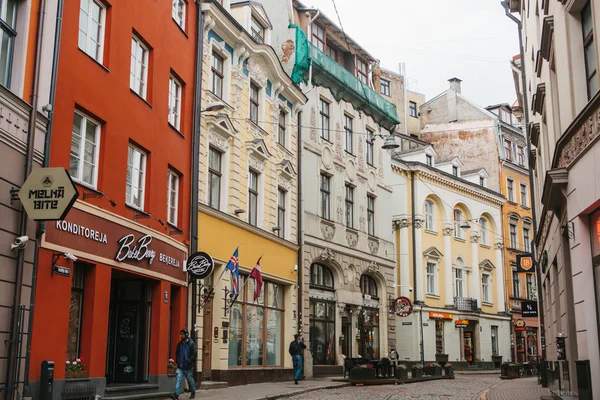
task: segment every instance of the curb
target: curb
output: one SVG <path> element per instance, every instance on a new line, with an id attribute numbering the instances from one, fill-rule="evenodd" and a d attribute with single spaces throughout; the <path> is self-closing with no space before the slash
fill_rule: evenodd
<path id="1" fill-rule="evenodd" d="M 319 390 L 329 389 L 333 389 L 345 387 L 351 385 L 348 383 L 341 384 L 326 386 L 317 386 L 309 388 L 304 389 L 300 389 L 292 392 L 272 395 L 261 397 L 250 399 L 248 400 L 272 400 L 284 398 L 288 398 L 308 393 Z"/>

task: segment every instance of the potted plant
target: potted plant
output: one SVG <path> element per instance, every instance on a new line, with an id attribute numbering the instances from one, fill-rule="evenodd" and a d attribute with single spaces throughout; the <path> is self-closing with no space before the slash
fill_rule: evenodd
<path id="1" fill-rule="evenodd" d="M 396 369 L 395 374 L 397 379 L 402 380 L 407 380 L 409 379 L 408 374 L 408 369 L 406 364 L 401 364 L 396 367 Z"/>
<path id="2" fill-rule="evenodd" d="M 435 357 L 436 361 L 437 364 L 438 362 L 441 366 L 443 368 L 448 361 L 449 357 L 448 354 L 440 353 L 436 353 Z"/>
<path id="3" fill-rule="evenodd" d="M 492 355 L 492 360 L 494 364 L 494 368 L 500 368 L 502 363 L 502 355 L 501 355 L 496 354 Z"/>
<path id="4" fill-rule="evenodd" d="M 177 363 L 176 365 L 174 359 L 170 358 L 168 361 L 168 376 L 175 376 L 176 374 L 176 373 Z"/>
<path id="5" fill-rule="evenodd" d="M 414 364 L 412 367 L 412 378 L 421 378 L 423 375 L 423 369 L 421 365 L 419 364 Z"/>
<path id="6" fill-rule="evenodd" d="M 350 370 L 350 380 L 358 380 L 375 379 L 376 377 L 376 371 L 374 368 L 370 368 L 362 366 L 359 368 L 354 368 Z"/>
<path id="7" fill-rule="evenodd" d="M 423 371 L 424 375 L 435 376 L 441 376 L 441 368 L 439 364 L 435 363 L 428 363 L 425 367 Z"/>
<path id="8" fill-rule="evenodd" d="M 66 360 L 66 372 L 65 379 L 83 379 L 89 377 L 89 371 L 85 369 L 85 365 L 83 362 L 83 358 L 77 358 L 72 361 Z"/>
<path id="9" fill-rule="evenodd" d="M 506 379 L 511 379 L 518 378 L 519 376 L 519 370 L 521 366 L 519 363 L 503 363 L 501 369 L 501 378 Z"/>
<path id="10" fill-rule="evenodd" d="M 453 367 L 451 363 L 449 363 L 444 366 L 444 375 L 447 376 L 454 376 L 454 374 Z"/>

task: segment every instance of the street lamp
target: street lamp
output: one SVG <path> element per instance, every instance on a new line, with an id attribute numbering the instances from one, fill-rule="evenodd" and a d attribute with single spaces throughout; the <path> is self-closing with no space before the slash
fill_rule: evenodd
<path id="1" fill-rule="evenodd" d="M 401 146 L 396 142 L 394 135 L 390 135 L 385 138 L 385 141 L 382 147 L 382 149 L 387 150 L 391 150 L 396 149 Z"/>
<path id="2" fill-rule="evenodd" d="M 225 104 L 224 104 L 220 102 L 215 102 L 213 103 L 209 103 L 206 107 L 206 108 L 200 111 L 200 113 L 207 112 L 214 112 L 223 110 L 226 107 Z"/>

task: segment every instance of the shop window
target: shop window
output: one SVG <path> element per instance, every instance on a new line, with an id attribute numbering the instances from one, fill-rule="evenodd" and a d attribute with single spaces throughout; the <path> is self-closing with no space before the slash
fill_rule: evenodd
<path id="1" fill-rule="evenodd" d="M 334 302 L 320 301 L 310 298 L 310 312 L 309 316 L 310 320 L 309 339 L 310 337 L 309 345 L 313 358 L 314 365 L 335 365 L 336 361 L 335 356 L 336 343 L 335 328 L 335 314 L 336 308 Z"/>
<path id="2" fill-rule="evenodd" d="M 360 279 L 360 285 L 361 291 L 363 294 L 371 296 L 373 298 L 378 298 L 377 293 L 377 286 L 375 281 L 371 276 L 367 275 L 362 275 Z"/>
<path id="3" fill-rule="evenodd" d="M 283 302 L 283 286 L 271 282 L 265 281 L 261 290 L 260 296 L 254 301 L 255 280 L 240 276 L 240 285 L 242 292 L 238 297 L 238 301 L 232 307 L 230 317 L 230 339 L 228 355 L 228 365 L 233 366 L 249 367 L 266 366 L 282 366 L 283 360 L 283 316 L 285 312 Z"/>
<path id="4" fill-rule="evenodd" d="M 67 360 L 72 361 L 80 357 L 80 346 L 81 338 L 83 301 L 84 291 L 84 281 L 85 267 L 79 264 L 74 264 L 72 284 L 70 299 L 67 345 Z"/>
<path id="5" fill-rule="evenodd" d="M 436 354 L 444 354 L 444 321 L 435 320 L 435 325 L 436 347 Z"/>
<path id="6" fill-rule="evenodd" d="M 379 347 L 379 313 L 377 308 L 364 308 L 358 317 L 359 321 L 359 355 L 364 358 L 370 360 L 375 359 L 379 359 L 380 350 Z"/>

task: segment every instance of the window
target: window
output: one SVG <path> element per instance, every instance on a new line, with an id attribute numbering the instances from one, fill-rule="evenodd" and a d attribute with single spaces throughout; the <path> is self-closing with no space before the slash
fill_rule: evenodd
<path id="1" fill-rule="evenodd" d="M 457 166 L 453 166 L 452 169 L 453 167 L 453 175 L 458 177 L 459 170 Z"/>
<path id="2" fill-rule="evenodd" d="M 263 26 L 253 17 L 251 17 L 251 22 L 250 26 L 251 30 L 251 35 L 255 42 L 261 44 L 265 42 L 265 30 Z"/>
<path id="3" fill-rule="evenodd" d="M 220 200 L 221 184 L 222 172 L 221 167 L 222 153 L 215 149 L 211 147 L 209 149 L 209 175 L 208 179 L 209 187 L 208 189 L 209 193 L 209 206 L 216 209 L 220 209 Z"/>
<path id="4" fill-rule="evenodd" d="M 508 201 L 513 202 L 515 201 L 514 194 L 514 181 L 511 179 L 507 179 L 507 193 Z"/>
<path id="5" fill-rule="evenodd" d="M 255 288 L 255 280 L 240 276 L 240 288 L 244 287 L 237 300 L 231 308 L 229 324 L 230 341 L 228 347 L 228 364 L 232 366 L 248 367 L 253 366 L 282 366 L 284 357 L 283 348 L 283 316 L 285 312 L 284 305 L 284 286 L 270 282 L 265 281 L 259 298 L 253 302 L 253 295 Z M 243 281 L 247 281 L 247 285 L 243 286 Z"/>
<path id="6" fill-rule="evenodd" d="M 345 151 L 351 154 L 353 153 L 353 118 L 345 114 L 344 118 L 345 122 L 344 121 L 345 139 Z"/>
<path id="7" fill-rule="evenodd" d="M 80 345 L 82 326 L 82 318 L 85 276 L 85 267 L 79 263 L 75 263 L 73 267 L 73 274 L 70 300 L 68 329 L 67 352 L 67 360 L 73 360 L 79 358 L 80 354 Z"/>
<path id="8" fill-rule="evenodd" d="M 281 110 L 280 110 L 279 114 L 278 125 L 278 143 L 281 145 L 285 147 L 286 145 L 286 115 L 285 111 Z"/>
<path id="9" fill-rule="evenodd" d="M 259 88 L 254 82 L 250 82 L 250 120 L 256 124 L 258 124 L 259 106 Z"/>
<path id="10" fill-rule="evenodd" d="M 321 217 L 325 219 L 330 219 L 330 185 L 331 177 L 326 175 L 321 174 L 321 184 L 320 188 L 321 196 Z"/>
<path id="11" fill-rule="evenodd" d="M 374 164 L 374 141 L 375 143 L 374 131 L 371 130 L 367 128 L 367 141 L 366 139 L 367 147 L 367 154 L 366 158 L 367 160 L 367 164 L 373 166 Z"/>
<path id="12" fill-rule="evenodd" d="M 354 208 L 354 187 L 351 186 L 347 184 L 345 186 L 345 202 L 346 222 L 346 226 L 353 229 L 354 212 L 353 214 Z"/>
<path id="13" fill-rule="evenodd" d="M 223 91 L 224 69 L 224 58 L 220 56 L 220 55 L 213 51 L 211 59 L 211 63 L 212 93 L 221 98 L 223 98 Z"/>
<path id="14" fill-rule="evenodd" d="M 591 6 L 592 2 L 589 0 L 581 12 L 581 17 L 583 36 L 584 55 L 586 74 L 588 99 L 591 99 L 595 95 L 598 90 L 598 84 L 595 46 L 594 41 L 593 23 Z"/>
<path id="15" fill-rule="evenodd" d="M 371 195 L 367 195 L 367 211 L 368 219 L 367 217 L 368 230 L 368 234 L 371 236 L 375 236 L 375 197 Z"/>
<path id="16" fill-rule="evenodd" d="M 356 69 L 357 73 L 356 78 L 357 76 L 358 80 L 368 85 L 368 66 L 366 62 L 365 62 L 361 59 L 357 57 L 356 60 Z"/>
<path id="17" fill-rule="evenodd" d="M 481 244 L 484 245 L 489 246 L 489 240 L 488 229 L 489 231 L 488 223 L 487 219 L 483 218 L 480 218 L 479 225 L 480 230 Z"/>
<path id="18" fill-rule="evenodd" d="M 528 203 L 527 198 L 527 186 L 524 184 L 520 184 L 521 206 L 527 207 Z"/>
<path id="19" fill-rule="evenodd" d="M 455 209 L 454 212 L 454 234 L 455 238 L 462 239 L 464 239 L 464 235 L 463 228 L 461 228 L 461 224 L 463 220 L 463 214 L 461 210 Z"/>
<path id="20" fill-rule="evenodd" d="M 321 99 L 320 102 L 321 127 L 321 138 L 322 138 L 328 141 L 330 140 L 330 130 L 329 107 L 329 103 Z"/>
<path id="21" fill-rule="evenodd" d="M 498 326 L 491 326 L 491 333 L 492 355 L 497 355 L 499 354 L 498 343 Z"/>
<path id="22" fill-rule="evenodd" d="M 128 161 L 126 183 L 126 204 L 133 207 L 143 210 L 144 206 L 146 172 L 146 160 L 147 156 L 145 152 L 130 144 L 128 150 Z"/>
<path id="23" fill-rule="evenodd" d="M 358 354 L 365 359 L 378 359 L 380 356 L 380 348 L 379 339 L 380 335 L 379 326 L 379 309 L 377 308 L 364 307 L 361 314 L 359 314 L 358 323 Z"/>
<path id="24" fill-rule="evenodd" d="M 433 157 L 430 155 L 426 155 L 426 164 L 429 166 L 433 166 Z"/>
<path id="25" fill-rule="evenodd" d="M 335 302 L 323 301 L 314 299 L 310 299 L 309 304 L 309 323 L 310 351 L 313 357 L 313 364 L 318 365 L 335 365 L 336 359 L 337 338 L 335 331 L 336 307 Z"/>
<path id="26" fill-rule="evenodd" d="M 325 31 L 322 27 L 315 23 L 311 24 L 312 30 L 312 44 L 314 45 L 320 50 L 324 52 L 325 50 L 326 44 Z"/>
<path id="27" fill-rule="evenodd" d="M 251 169 L 249 172 L 249 184 L 248 188 L 249 204 L 249 217 L 248 221 L 252 226 L 257 226 L 258 208 L 258 184 L 259 174 Z"/>
<path id="28" fill-rule="evenodd" d="M 168 184 L 167 191 L 168 195 L 167 214 L 167 222 L 177 227 L 178 219 L 178 213 L 179 191 L 179 175 L 175 172 L 169 169 L 168 174 Z"/>
<path id="29" fill-rule="evenodd" d="M 186 6 L 185 0 L 173 0 L 172 11 L 172 16 L 175 22 L 183 29 L 185 29 Z"/>
<path id="30" fill-rule="evenodd" d="M 336 49 L 329 44 L 327 44 L 326 47 L 326 54 L 335 61 L 337 62 L 338 60 L 338 54 Z"/>
<path id="31" fill-rule="evenodd" d="M 168 118 L 169 122 L 175 129 L 180 130 L 181 101 L 182 95 L 182 85 L 175 77 L 171 76 L 169 82 L 169 113 Z"/>
<path id="32" fill-rule="evenodd" d="M 513 276 L 513 297 L 517 298 L 521 298 L 521 294 L 520 279 L 519 273 L 515 271 L 514 270 L 512 274 Z"/>
<path id="33" fill-rule="evenodd" d="M 374 298 L 377 298 L 377 286 L 375 281 L 371 276 L 363 274 L 360 279 L 360 283 L 361 293 L 368 295 Z"/>
<path id="34" fill-rule="evenodd" d="M 19 0 L 6 0 L 4 1 L 0 1 L 0 26 L 2 30 L 0 33 L 2 35 L 0 47 L 0 83 L 6 87 L 10 87 L 10 76 L 12 65 L 12 61 L 14 44 L 14 40 L 17 34 L 16 30 L 16 21 L 17 11 Z"/>
<path id="35" fill-rule="evenodd" d="M 277 219 L 278 223 L 277 227 L 279 228 L 278 233 L 277 233 L 279 237 L 284 238 L 286 229 L 286 205 L 287 191 L 279 187 L 278 192 L 278 210 Z"/>
<path id="36" fill-rule="evenodd" d="M 515 224 L 510 223 L 509 226 L 510 246 L 510 248 L 515 249 L 517 249 L 517 239 L 516 230 L 517 228 Z"/>
<path id="37" fill-rule="evenodd" d="M 426 284 L 427 294 L 435 294 L 436 292 L 436 271 L 437 267 L 435 263 L 433 263 L 427 262 L 426 271 L 426 279 L 427 277 Z"/>
<path id="38" fill-rule="evenodd" d="M 530 229 L 528 228 L 523 228 L 523 242 L 524 251 L 529 252 L 530 250 L 530 240 L 531 242 L 530 233 Z"/>
<path id="39" fill-rule="evenodd" d="M 535 274 L 526 274 L 526 283 L 527 295 L 527 299 L 532 300 L 536 300 L 537 298 L 536 293 L 536 289 L 534 281 Z"/>
<path id="40" fill-rule="evenodd" d="M 105 24 L 106 8 L 102 3 L 96 0 L 80 0 L 80 7 L 78 47 L 87 54 L 102 65 L 103 60 L 104 28 Z M 13 21 L 7 21 L 4 17 L 5 8 L 8 7 L 7 14 L 13 18 L 16 16 L 16 8 L 13 10 L 9 8 L 16 6 L 17 1 L 2 1 L 2 20 L 14 29 Z M 3 29 L 10 39 L 10 33 L 3 27 Z M 4 56 L 4 48 L 2 52 Z"/>
<path id="41" fill-rule="evenodd" d="M 464 293 L 463 283 L 464 281 L 464 271 L 462 268 L 463 264 L 461 259 L 457 260 L 457 267 L 455 270 L 455 293 L 456 297 L 463 297 Z"/>
<path id="42" fill-rule="evenodd" d="M 436 354 L 444 354 L 444 321 L 439 320 L 435 320 L 435 326 L 436 348 Z"/>
<path id="43" fill-rule="evenodd" d="M 429 231 L 436 231 L 435 216 L 435 204 L 434 202 L 430 200 L 426 200 L 425 203 L 425 229 Z"/>
<path id="44" fill-rule="evenodd" d="M 505 159 L 509 161 L 512 161 L 513 157 L 512 156 L 512 145 L 511 141 L 505 139 L 504 144 Z"/>
<path id="45" fill-rule="evenodd" d="M 327 289 L 334 290 L 334 282 L 333 275 L 330 269 L 324 265 L 318 264 L 312 264 L 311 269 L 310 284 L 316 286 Z"/>
<path id="46" fill-rule="evenodd" d="M 482 301 L 488 303 L 492 302 L 491 301 L 490 288 L 490 275 L 485 273 L 483 274 L 482 275 L 482 283 L 481 281 L 482 287 Z"/>
<path id="47" fill-rule="evenodd" d="M 81 183 L 86 184 L 94 188 L 97 186 L 98 163 L 98 159 L 100 140 L 100 124 L 85 116 L 76 111 L 74 115 L 72 130 L 72 140 L 70 154 L 70 174 L 72 178 Z"/>
<path id="48" fill-rule="evenodd" d="M 391 85 L 390 81 L 382 78 L 380 80 L 380 90 L 381 94 L 382 94 L 389 97 L 391 96 Z"/>
<path id="49" fill-rule="evenodd" d="M 136 36 L 132 36 L 132 43 L 131 67 L 130 76 L 130 88 L 138 95 L 145 100 L 147 93 L 147 83 L 148 61 L 148 56 L 149 50 Z"/>
<path id="50" fill-rule="evenodd" d="M 410 116 L 416 118 L 418 117 L 417 112 L 417 103 L 412 101 L 409 101 L 409 110 Z"/>
<path id="51" fill-rule="evenodd" d="M 525 164 L 524 148 L 521 146 L 517 146 L 517 162 L 520 166 L 524 166 Z"/>

